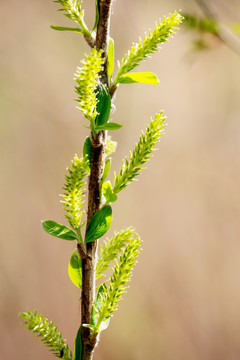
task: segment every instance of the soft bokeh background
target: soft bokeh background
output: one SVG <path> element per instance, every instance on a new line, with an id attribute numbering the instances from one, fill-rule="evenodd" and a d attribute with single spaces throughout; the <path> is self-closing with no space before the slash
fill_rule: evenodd
<path id="1" fill-rule="evenodd" d="M 133 224 L 145 242 L 129 291 L 111 322 L 111 326 L 103 333 L 95 355 L 97 360 L 143 360 L 148 359 L 171 360 L 234 360 L 240 358 L 240 120 L 240 57 L 222 43 L 212 41 L 212 50 L 195 53 L 191 51 L 192 36 L 182 28 L 176 36 L 138 70 L 156 71 L 161 81 L 160 86 L 122 85 L 117 94 L 114 121 L 126 124 L 123 130 L 111 133 L 118 142 L 118 152 L 114 155 L 112 168 L 119 170 L 122 158 L 134 147 L 141 130 L 145 128 L 151 116 L 163 108 L 168 117 L 168 127 L 157 152 L 138 182 L 129 186 L 119 197 L 119 201 L 114 206 L 114 221 L 111 232 Z M 79 292 L 68 279 L 67 268 L 69 257 L 74 249 L 73 244 L 49 237 L 41 230 L 40 219 L 52 219 L 65 222 L 59 199 L 65 169 L 75 153 L 81 154 L 82 143 L 88 132 L 82 125 L 82 116 L 74 105 L 73 74 L 84 53 L 89 51 L 79 34 L 71 33 L 59 33 L 50 29 L 49 24 L 61 25 L 70 23 L 57 10 L 57 5 L 47 0 L 1 1 L 0 23 L 1 28 L 0 87 L 1 204 L 0 283 L 0 360 L 21 359 L 53 359 L 41 343 L 19 323 L 18 313 L 28 308 L 37 310 L 55 321 L 72 347 L 79 322 Z M 145 1 L 141 0 L 117 0 L 114 5 L 111 33 L 115 40 L 116 58 L 120 59 L 134 41 L 160 17 L 176 9 L 200 13 L 194 0 Z M 215 1 L 215 9 L 226 24 L 239 20 L 240 1 Z M 88 23 L 93 23 L 94 1 L 84 1 Z"/>

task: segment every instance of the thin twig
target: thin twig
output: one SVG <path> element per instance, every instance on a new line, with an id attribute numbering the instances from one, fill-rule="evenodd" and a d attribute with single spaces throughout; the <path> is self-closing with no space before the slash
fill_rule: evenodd
<path id="1" fill-rule="evenodd" d="M 95 42 L 94 39 L 91 38 L 85 34 L 84 33 L 84 37 L 88 45 L 92 48 L 95 46 Z"/>

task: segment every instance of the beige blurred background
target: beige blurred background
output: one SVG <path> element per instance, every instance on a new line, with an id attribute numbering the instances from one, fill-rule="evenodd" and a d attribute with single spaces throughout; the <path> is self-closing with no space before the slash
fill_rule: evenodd
<path id="1" fill-rule="evenodd" d="M 96 360 L 240 360 L 240 102 L 240 57 L 220 42 L 211 41 L 212 50 L 195 53 L 191 50 L 193 35 L 182 28 L 177 35 L 157 54 L 137 69 L 156 72 L 161 82 L 159 86 L 137 85 L 122 85 L 117 93 L 114 121 L 127 125 L 121 130 L 111 134 L 118 143 L 118 152 L 114 155 L 112 168 L 118 171 L 123 157 L 129 153 L 151 117 L 162 108 L 168 117 L 168 127 L 157 152 L 138 182 L 129 186 L 119 197 L 119 201 L 114 206 L 114 222 L 109 235 L 125 226 L 133 225 L 144 240 L 143 248 L 129 291 L 112 320 L 109 328 L 103 334 L 95 355 Z M 76 152 L 81 155 L 82 143 L 88 132 L 82 125 L 83 119 L 75 103 L 73 74 L 84 53 L 89 51 L 79 34 L 61 33 L 49 29 L 50 24 L 61 25 L 70 23 L 57 11 L 58 5 L 48 0 L 1 1 L 0 21 L 1 31 L 0 81 L 1 211 L 0 276 L 0 360 L 53 359 L 51 355 L 39 341 L 21 325 L 18 313 L 28 308 L 35 309 L 54 320 L 72 348 L 79 321 L 79 292 L 69 280 L 67 272 L 68 260 L 74 248 L 73 244 L 50 237 L 41 230 L 40 219 L 50 219 L 65 222 L 59 199 L 65 170 Z M 116 58 L 120 60 L 133 42 L 160 17 L 176 9 L 200 13 L 194 0 L 130 0 L 116 0 L 114 6 L 111 34 L 115 40 Z M 226 24 L 240 20 L 240 3 L 233 1 L 215 1 L 214 5 L 219 16 Z M 94 1 L 84 1 L 88 23 L 93 24 Z"/>

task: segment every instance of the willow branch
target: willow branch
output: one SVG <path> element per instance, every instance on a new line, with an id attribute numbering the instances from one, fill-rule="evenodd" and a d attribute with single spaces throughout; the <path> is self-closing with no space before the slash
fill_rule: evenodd
<path id="1" fill-rule="evenodd" d="M 91 133 L 92 147 L 91 169 L 88 189 L 88 207 L 87 226 L 95 213 L 100 209 L 101 203 L 101 193 L 100 184 L 103 173 L 104 165 L 104 158 L 106 138 L 106 131 L 100 131 L 95 137 Z M 95 280 L 96 264 L 97 240 L 93 242 L 87 243 L 85 251 L 87 256 L 82 258 L 82 292 L 81 315 L 81 324 L 91 324 L 92 310 L 95 298 Z M 108 42 L 110 22 L 111 6 L 112 0 L 98 0 L 99 15 L 99 19 L 96 36 L 96 42 L 95 42 L 97 50 L 103 49 L 104 66 L 101 75 L 101 82 L 108 86 L 107 69 Z M 82 360 L 92 360 L 94 349 L 97 343 L 97 335 L 92 333 L 90 329 L 82 326 Z"/>

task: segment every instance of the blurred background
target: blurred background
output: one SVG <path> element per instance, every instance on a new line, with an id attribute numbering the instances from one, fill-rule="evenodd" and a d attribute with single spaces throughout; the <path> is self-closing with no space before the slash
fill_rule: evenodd
<path id="1" fill-rule="evenodd" d="M 134 226 L 143 239 L 143 249 L 136 267 L 130 288 L 107 330 L 103 333 L 95 355 L 96 360 L 227 360 L 240 360 L 240 105 L 240 56 L 213 35 L 206 38 L 210 49 L 195 51 L 193 44 L 196 34 L 181 27 L 176 36 L 137 70 L 157 72 L 161 85 L 155 86 L 138 84 L 121 85 L 116 95 L 114 121 L 127 125 L 120 131 L 112 132 L 112 138 L 118 142 L 118 150 L 113 156 L 112 169 L 118 171 L 121 166 L 121 159 L 128 155 L 152 116 L 163 108 L 168 118 L 168 127 L 156 153 L 139 180 L 120 194 L 118 202 L 113 205 L 114 219 L 109 236 L 123 227 Z M 1 28 L 0 85 L 1 206 L 0 279 L 0 360 L 53 359 L 52 355 L 22 324 L 17 314 L 29 308 L 50 317 L 59 328 L 72 348 L 80 317 L 79 292 L 68 278 L 67 265 L 75 245 L 51 237 L 42 231 L 40 219 L 52 219 L 65 224 L 59 196 L 64 180 L 65 171 L 75 153 L 81 155 L 82 143 L 88 132 L 82 125 L 83 117 L 76 108 L 73 75 L 80 61 L 89 50 L 80 34 L 52 31 L 48 25 L 72 25 L 59 11 L 58 5 L 48 0 L 1 1 L 0 23 Z M 155 20 L 177 9 L 196 15 L 202 15 L 201 9 L 195 0 L 119 0 L 114 2 L 111 35 L 115 40 L 115 59 L 120 59 L 144 31 L 154 27 Z M 240 0 L 232 1 L 208 1 L 220 21 L 230 29 L 232 23 L 240 22 Z M 86 19 L 90 28 L 94 21 L 94 1 L 83 1 Z"/>

